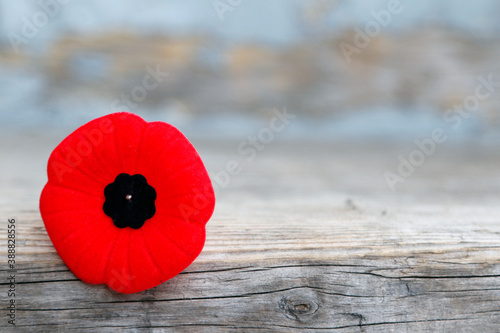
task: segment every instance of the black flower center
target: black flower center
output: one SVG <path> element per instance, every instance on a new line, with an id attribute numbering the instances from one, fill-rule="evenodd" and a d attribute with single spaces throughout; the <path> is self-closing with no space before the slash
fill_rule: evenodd
<path id="1" fill-rule="evenodd" d="M 155 202 L 157 195 L 155 189 L 147 183 L 146 177 L 138 174 L 132 176 L 123 172 L 117 176 L 114 182 L 106 186 L 104 191 L 105 201 L 103 208 L 105 214 L 112 218 L 114 224 L 119 228 L 130 227 L 134 229 L 138 229 L 142 227 L 146 221 L 154 216 L 156 211 Z"/>

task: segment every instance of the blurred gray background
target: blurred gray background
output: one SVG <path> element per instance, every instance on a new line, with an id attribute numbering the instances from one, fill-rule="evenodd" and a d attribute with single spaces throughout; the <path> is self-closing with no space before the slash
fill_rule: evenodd
<path id="1" fill-rule="evenodd" d="M 472 98 L 483 77 L 500 81 L 500 2 L 492 0 L 349 1 L 341 0 L 240 0 L 201 1 L 187 0 L 111 0 L 107 1 L 29 0 L 0 2 L 0 127 L 4 130 L 35 132 L 68 131 L 98 116 L 117 111 L 131 111 L 149 120 L 162 120 L 172 123 L 191 136 L 242 138 L 267 124 L 275 109 L 286 109 L 297 117 L 280 137 L 328 140 L 413 140 L 419 137 L 428 137 L 435 127 L 444 128 L 451 140 L 500 143 L 500 93 L 494 89 L 476 104 Z M 467 100 L 472 103 L 459 123 L 450 120 Z M 163 72 L 157 81 L 144 81 L 151 71 Z"/>

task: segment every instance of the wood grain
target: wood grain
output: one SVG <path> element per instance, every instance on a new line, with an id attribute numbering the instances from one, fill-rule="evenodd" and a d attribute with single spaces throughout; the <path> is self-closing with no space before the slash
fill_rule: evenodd
<path id="1" fill-rule="evenodd" d="M 448 147 L 431 158 L 395 192 L 389 190 L 382 175 L 385 170 L 397 167 L 397 157 L 405 148 L 359 145 L 344 146 L 313 143 L 273 142 L 251 162 L 237 153 L 238 142 L 194 142 L 214 176 L 231 159 L 240 160 L 243 173 L 232 178 L 230 184 L 219 191 L 216 213 L 208 225 L 206 246 L 202 254 L 185 272 L 156 288 L 133 295 L 121 295 L 104 286 L 89 285 L 80 281 L 69 271 L 56 253 L 46 233 L 37 208 L 38 195 L 45 181 L 45 165 L 48 154 L 57 142 L 57 138 L 10 136 L 11 143 L 1 148 L 8 161 L 1 168 L 1 211 L 0 247 L 6 249 L 7 218 L 17 218 L 16 328 L 8 325 L 6 317 L 8 274 L 5 250 L 0 261 L 2 279 L 0 331 L 5 332 L 240 332 L 267 331 L 286 332 L 318 331 L 327 332 L 500 332 L 500 209 L 497 204 L 500 175 L 497 158 L 489 148 L 459 149 Z"/>

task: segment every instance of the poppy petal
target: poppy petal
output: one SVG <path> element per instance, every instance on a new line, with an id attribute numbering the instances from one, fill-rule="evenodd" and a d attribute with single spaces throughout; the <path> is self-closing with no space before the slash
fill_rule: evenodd
<path id="1" fill-rule="evenodd" d="M 144 231 L 146 241 L 151 254 L 159 270 L 163 272 L 165 281 L 175 276 L 189 266 L 189 265 L 195 258 L 178 245 L 172 242 L 171 238 L 167 237 L 162 233 L 150 228 Z"/>
<path id="2" fill-rule="evenodd" d="M 206 171 L 199 167 L 203 162 L 193 146 L 181 132 L 168 124 L 156 122 L 150 124 L 144 136 L 144 144 L 149 147 L 155 146 L 149 157 L 155 157 L 149 165 L 144 160 L 139 163 L 137 171 L 143 172 L 153 185 L 161 188 L 170 189 L 157 197 L 158 210 L 168 210 L 176 216 L 191 221 L 205 224 L 213 213 L 213 204 L 215 197 L 210 179 Z M 163 142 L 164 146 L 158 147 L 154 142 Z"/>
<path id="3" fill-rule="evenodd" d="M 142 118 L 128 113 L 118 113 L 112 115 L 112 120 L 114 125 L 115 143 L 115 150 L 119 160 L 121 173 L 136 174 L 136 165 L 138 160 L 142 159 L 142 157 L 139 153 L 143 136 L 148 125 Z"/>
<path id="4" fill-rule="evenodd" d="M 106 268 L 106 284 L 115 291 L 123 293 L 129 293 L 134 292 L 133 287 L 133 281 L 139 277 L 131 272 L 128 260 L 129 253 L 130 235 L 129 228 L 121 230 L 111 251 Z"/>

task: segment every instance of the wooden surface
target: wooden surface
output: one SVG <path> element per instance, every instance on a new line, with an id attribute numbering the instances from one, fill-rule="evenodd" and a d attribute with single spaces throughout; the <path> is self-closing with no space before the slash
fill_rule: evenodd
<path id="1" fill-rule="evenodd" d="M 215 215 L 208 225 L 206 246 L 199 258 L 184 272 L 157 288 L 133 295 L 118 294 L 103 286 L 86 285 L 74 277 L 57 255 L 46 233 L 38 211 L 38 197 L 45 180 L 45 165 L 50 152 L 62 137 L 45 138 L 3 134 L 1 138 L 0 197 L 1 226 L 0 233 L 2 286 L 0 332 L 115 332 L 119 330 L 126 332 L 305 332 L 500 332 L 500 159 L 496 149 L 472 147 L 459 149 L 445 145 L 393 193 L 388 187 L 382 173 L 397 168 L 398 154 L 407 154 L 411 148 L 378 146 L 273 142 L 250 163 L 238 153 L 238 142 L 194 141 L 211 172 L 222 170 L 229 159 L 238 159 L 244 168 L 241 175 L 232 177 L 230 185 L 219 191 Z M 6 227 L 8 218 L 15 218 L 17 231 L 16 328 L 7 324 L 7 299 Z"/>

